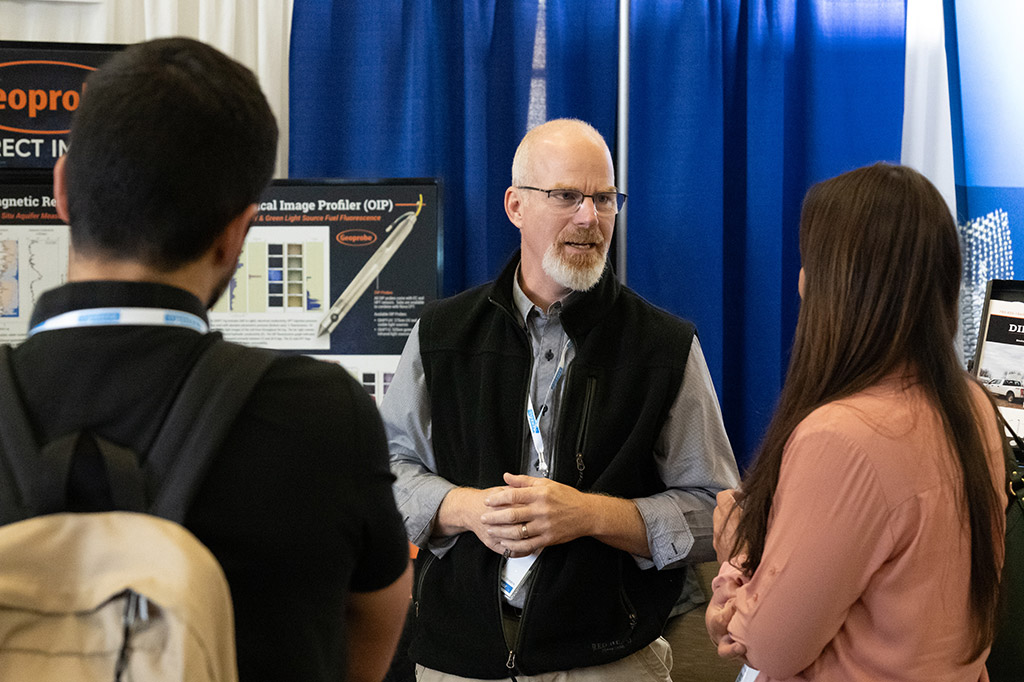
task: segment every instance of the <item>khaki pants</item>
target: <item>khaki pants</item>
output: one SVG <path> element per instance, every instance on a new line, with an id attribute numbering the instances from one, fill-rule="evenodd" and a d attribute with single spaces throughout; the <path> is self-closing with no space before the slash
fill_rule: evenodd
<path id="1" fill-rule="evenodd" d="M 517 682 L 671 682 L 672 654 L 670 645 L 665 639 L 660 637 L 645 648 L 623 659 L 603 665 L 531 676 L 523 675 L 514 675 Z M 416 665 L 416 682 L 486 682 L 471 678 L 465 678 L 440 672 Z"/>

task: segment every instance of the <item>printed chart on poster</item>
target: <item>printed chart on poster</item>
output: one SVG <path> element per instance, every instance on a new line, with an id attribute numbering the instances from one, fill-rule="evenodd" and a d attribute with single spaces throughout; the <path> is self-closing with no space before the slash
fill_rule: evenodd
<path id="1" fill-rule="evenodd" d="M 1020 434 L 1024 433 L 1024 281 L 1008 280 L 993 280 L 987 283 L 981 326 L 981 333 L 972 365 L 974 373 L 994 397 L 998 408 L 1014 431 Z"/>
<path id="2" fill-rule="evenodd" d="M 63 284 L 67 277 L 69 237 L 68 229 L 57 216 L 52 197 L 52 185 L 48 179 L 28 177 L 18 182 L 0 182 L 0 343 L 17 343 L 25 338 L 32 310 L 42 292 Z"/>
<path id="3" fill-rule="evenodd" d="M 228 337 L 245 344 L 282 349 L 329 349 L 329 336 L 316 334 L 324 302 L 328 294 L 329 256 L 327 226 L 298 226 L 289 227 L 252 227 L 244 245 L 235 274 L 224 293 L 211 311 L 211 323 Z"/>
<path id="4" fill-rule="evenodd" d="M 439 188 L 435 180 L 399 179 L 369 182 L 315 181 L 295 180 L 274 182 L 262 199 L 233 278 L 210 314 L 211 327 L 222 332 L 228 339 L 250 345 L 299 352 L 343 365 L 376 399 L 384 396 L 406 339 L 426 303 L 437 298 L 441 281 L 440 264 L 441 244 Z"/>

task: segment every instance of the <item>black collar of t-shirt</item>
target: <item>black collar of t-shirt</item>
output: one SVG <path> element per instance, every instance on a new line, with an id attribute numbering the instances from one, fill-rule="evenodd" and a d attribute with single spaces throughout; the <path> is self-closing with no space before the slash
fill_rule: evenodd
<path id="1" fill-rule="evenodd" d="M 30 328 L 52 317 L 75 310 L 110 307 L 131 307 L 164 308 L 189 312 L 207 321 L 207 311 L 199 299 L 188 291 L 169 285 L 147 282 L 119 281 L 83 281 L 69 283 L 43 293 L 36 304 L 31 317 Z"/>

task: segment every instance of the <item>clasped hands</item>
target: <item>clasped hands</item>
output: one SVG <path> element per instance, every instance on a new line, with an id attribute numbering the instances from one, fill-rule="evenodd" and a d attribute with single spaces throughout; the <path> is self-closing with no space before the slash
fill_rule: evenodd
<path id="1" fill-rule="evenodd" d="M 719 656 L 725 658 L 737 658 L 745 661 L 746 647 L 733 639 L 728 630 L 730 622 L 735 612 L 735 595 L 742 582 L 742 577 L 737 570 L 735 575 L 722 575 L 724 571 L 712 582 L 713 594 L 705 612 L 705 620 L 707 629 L 712 641 L 716 644 Z M 741 511 L 740 504 L 743 498 L 742 491 L 729 489 L 718 493 L 713 517 L 714 521 L 713 542 L 719 562 L 723 564 L 730 561 L 735 543 L 736 526 L 739 522 Z"/>
<path id="2" fill-rule="evenodd" d="M 466 526 L 491 550 L 509 557 L 519 557 L 528 555 L 547 546 L 564 543 L 587 534 L 587 496 L 574 488 L 545 478 L 504 473 L 505 485 L 481 490 L 464 489 L 472 498 L 464 516 Z"/>

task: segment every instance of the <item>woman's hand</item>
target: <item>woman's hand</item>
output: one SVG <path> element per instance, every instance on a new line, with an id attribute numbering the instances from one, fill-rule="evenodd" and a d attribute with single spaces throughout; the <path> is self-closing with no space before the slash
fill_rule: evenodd
<path id="1" fill-rule="evenodd" d="M 708 633 L 716 647 L 719 657 L 744 659 L 746 652 L 745 646 L 735 641 L 729 632 L 729 626 L 735 611 L 735 596 L 744 579 L 735 567 L 725 564 L 712 582 L 712 596 L 705 611 L 705 622 Z"/>
<path id="2" fill-rule="evenodd" d="M 720 563 L 726 563 L 732 557 L 736 534 L 736 528 L 739 522 L 742 510 L 740 505 L 744 496 L 743 491 L 736 489 L 727 489 L 718 493 L 716 500 L 717 504 L 713 516 L 714 529 L 713 536 L 713 544 L 716 551 L 717 558 Z"/>

